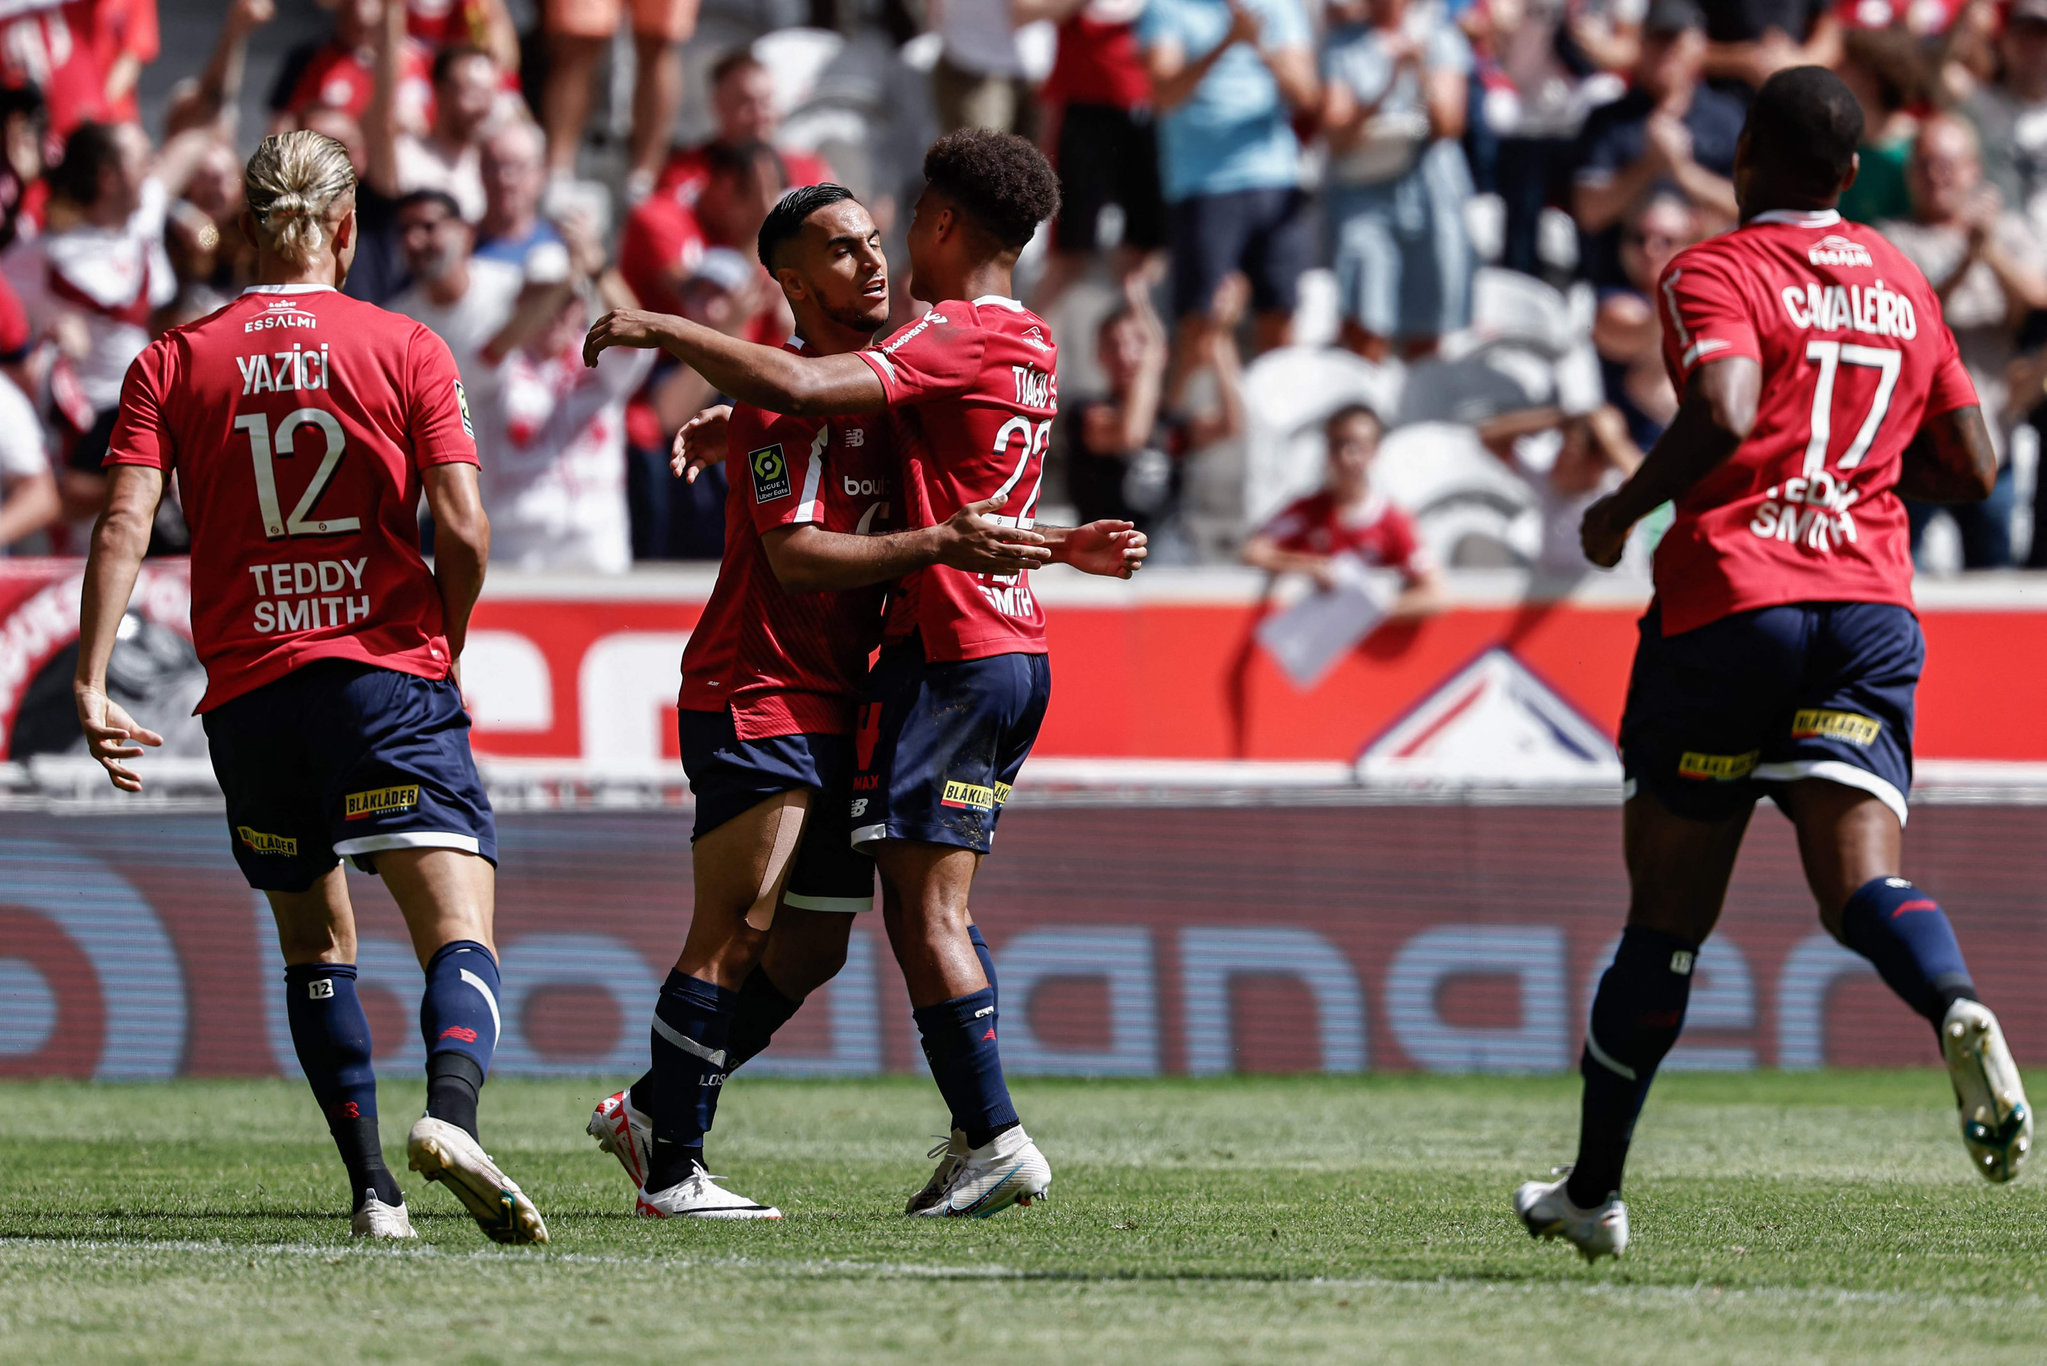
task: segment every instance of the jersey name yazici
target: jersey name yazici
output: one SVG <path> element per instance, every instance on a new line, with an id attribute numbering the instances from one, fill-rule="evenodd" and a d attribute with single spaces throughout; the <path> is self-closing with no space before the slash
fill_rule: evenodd
<path id="1" fill-rule="evenodd" d="M 731 710 L 736 735 L 745 741 L 789 734 L 843 734 L 852 731 L 852 711 L 871 653 L 880 640 L 886 585 L 841 592 L 795 593 L 781 586 L 768 559 L 761 537 L 779 528 L 810 524 L 838 534 L 876 534 L 896 527 L 895 462 L 880 415 L 811 419 L 783 416 L 736 404 L 728 427 L 725 547 L 715 587 L 683 653 L 680 707 L 691 711 Z"/>
<path id="2" fill-rule="evenodd" d="M 1044 322 L 1013 299 L 986 295 L 976 301 L 944 301 L 874 349 L 858 353 L 881 377 L 891 406 L 889 428 L 900 457 L 907 526 L 936 525 L 971 503 L 1007 493 L 997 520 L 1025 528 L 1033 526 L 1042 485 L 1044 457 L 1057 412 L 1056 347 Z M 886 635 L 891 642 L 919 631 L 928 658 L 951 661 L 1014 653 L 1045 653 L 1044 619 L 1026 572 L 990 576 L 934 565 L 907 576 L 890 602 Z"/>
<path id="3" fill-rule="evenodd" d="M 1678 634 L 1737 611 L 1800 601 L 1867 601 L 1912 606 L 1909 538 L 1904 507 L 1895 493 L 1903 452 L 1926 418 L 1978 402 L 1932 290 L 1915 266 L 1875 231 L 1828 213 L 1764 213 L 1737 230 L 1688 248 L 1671 261 L 1658 287 L 1666 367 L 1680 393 L 1699 367 L 1738 356 L 1759 361 L 1762 381 L 1756 421 L 1748 440 L 1677 503 L 1675 520 L 1656 550 L 1654 575 L 1665 634 Z"/>
<path id="4" fill-rule="evenodd" d="M 420 553 L 417 511 L 426 466 L 478 460 L 458 371 L 446 344 L 419 323 L 317 285 L 254 287 L 215 314 L 170 331 L 143 351 L 129 369 L 106 463 L 153 466 L 176 475 L 192 542 L 193 635 L 209 684 L 198 710 L 206 711 L 319 658 L 350 659 L 429 678 L 446 677 L 452 667 L 437 586 Z"/>

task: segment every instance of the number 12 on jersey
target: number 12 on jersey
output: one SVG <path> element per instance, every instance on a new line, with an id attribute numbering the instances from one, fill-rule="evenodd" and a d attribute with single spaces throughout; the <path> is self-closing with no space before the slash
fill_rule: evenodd
<path id="1" fill-rule="evenodd" d="M 312 511 L 337 469 L 344 452 L 345 436 L 338 419 L 323 409 L 302 406 L 283 417 L 273 431 L 267 415 L 259 413 L 236 416 L 234 427 L 249 437 L 257 495 L 266 538 L 274 539 L 285 536 L 328 535 L 361 530 L 359 517 L 311 519 Z M 321 462 L 289 517 L 282 517 L 276 483 L 275 456 L 294 456 L 297 428 L 309 424 L 320 431 L 322 443 Z"/>

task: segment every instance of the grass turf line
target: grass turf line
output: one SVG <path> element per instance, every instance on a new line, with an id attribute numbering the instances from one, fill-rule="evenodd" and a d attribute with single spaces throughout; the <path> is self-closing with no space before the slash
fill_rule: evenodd
<path id="1" fill-rule="evenodd" d="M 1566 1247 L 1529 1241 L 1506 1209 L 1513 1184 L 1569 1158 L 1577 1114 L 1575 1079 L 1381 1077 L 1019 1083 L 1017 1100 L 1056 1168 L 1051 1202 L 984 1221 L 907 1221 L 898 1211 L 926 1174 L 923 1135 L 944 1125 L 929 1083 L 735 1080 L 709 1151 L 736 1190 L 781 1205 L 788 1217 L 773 1225 L 634 1221 L 623 1174 L 581 1131 L 600 1084 L 494 1081 L 484 1092 L 484 1141 L 541 1205 L 555 1240 L 547 1250 L 496 1249 L 448 1196 L 401 1171 L 420 1243 L 396 1249 L 348 1240 L 341 1170 L 303 1086 L 284 1082 L 188 1082 L 163 1087 L 0 1084 L 0 1358 L 44 1361 L 274 1361 L 309 1349 L 360 1360 L 661 1359 L 884 1361 L 963 1352 L 1004 1360 L 1256 1361 L 1307 1356 L 1417 1358 L 1469 1350 L 1530 1360 L 1919 1359 L 1965 1347 L 1974 1360 L 2037 1359 L 2046 1336 L 2047 1171 L 1996 1189 L 1969 1172 L 1937 1072 L 1661 1078 L 1640 1132 L 1629 1197 L 1636 1241 L 1624 1261 L 1588 1268 Z M 398 1164 L 423 1087 L 399 1082 L 381 1089 L 385 1143 Z"/>

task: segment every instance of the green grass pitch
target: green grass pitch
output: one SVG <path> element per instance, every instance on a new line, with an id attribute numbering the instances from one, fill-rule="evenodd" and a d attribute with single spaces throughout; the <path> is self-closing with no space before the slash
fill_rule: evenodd
<path id="1" fill-rule="evenodd" d="M 213 1082 L 154 1087 L 0 1084 L 0 1358 L 9 1361 L 956 1361 L 1587 1360 L 2038 1360 L 2047 1353 L 2047 1172 L 1995 1189 L 1968 1171 L 1938 1073 L 1817 1074 L 1663 1078 L 1638 1136 L 1630 1201 L 1635 1241 L 1625 1259 L 1589 1268 L 1565 1245 L 1532 1243 L 1507 1210 L 1513 1184 L 1567 1158 L 1575 1127 L 1576 1079 L 1278 1078 L 1136 1083 L 1024 1081 L 1016 1097 L 1056 1170 L 1052 1201 L 983 1221 L 907 1221 L 898 1210 L 929 1170 L 921 1157 L 940 1116 L 928 1083 L 736 1080 L 713 1138 L 714 1166 L 741 1191 L 784 1207 L 779 1224 L 694 1224 L 635 1221 L 621 1171 L 581 1131 L 600 1085 L 500 1081 L 485 1089 L 484 1140 L 541 1205 L 554 1239 L 545 1250 L 492 1247 L 448 1195 L 402 1172 L 420 1243 L 370 1248 L 348 1240 L 338 1163 L 300 1084 Z M 397 1082 L 382 1091 L 385 1143 L 397 1160 L 422 1088 Z"/>

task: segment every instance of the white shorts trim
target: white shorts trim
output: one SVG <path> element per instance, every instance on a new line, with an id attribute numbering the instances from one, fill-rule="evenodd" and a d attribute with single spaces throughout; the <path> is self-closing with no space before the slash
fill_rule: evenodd
<path id="1" fill-rule="evenodd" d="M 855 847 L 888 838 L 886 822 L 857 827 L 852 831 L 850 843 Z"/>
<path id="2" fill-rule="evenodd" d="M 873 906 L 873 894 L 863 897 L 840 897 L 810 896 L 785 892 L 782 901 L 789 907 L 813 911 L 855 914 L 870 911 Z"/>
<path id="3" fill-rule="evenodd" d="M 333 845 L 336 856 L 350 856 L 406 848 L 447 848 L 480 855 L 480 843 L 474 836 L 448 831 L 406 831 L 380 834 L 341 841 Z"/>
<path id="4" fill-rule="evenodd" d="M 1763 782 L 1788 782 L 1810 778 L 1821 779 L 1870 793 L 1884 803 L 1897 817 L 1902 828 L 1909 820 L 1906 798 L 1894 785 L 1874 773 L 1839 760 L 1824 759 L 1791 761 L 1758 765 L 1751 775 L 1755 780 Z"/>

